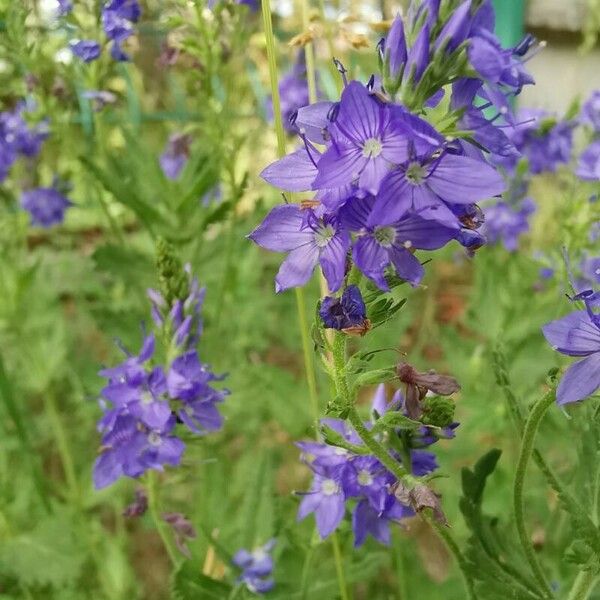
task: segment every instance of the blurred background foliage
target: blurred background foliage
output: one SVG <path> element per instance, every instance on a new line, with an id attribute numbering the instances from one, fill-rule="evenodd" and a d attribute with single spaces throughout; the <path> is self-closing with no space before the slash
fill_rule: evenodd
<path id="1" fill-rule="evenodd" d="M 99 599 L 227 598 L 231 594 L 229 558 L 235 551 L 277 537 L 274 598 L 316 600 L 338 597 L 331 543 L 316 540 L 311 519 L 296 524 L 297 500 L 291 492 L 307 488 L 309 472 L 299 461 L 294 442 L 312 434 L 293 294 L 274 295 L 272 281 L 280 260 L 249 243 L 244 237 L 279 198 L 257 176 L 275 154 L 275 138 L 267 119 L 268 77 L 260 15 L 247 6 L 218 2 L 210 9 L 199 0 L 146 1 L 137 36 L 131 41 L 132 63 L 113 63 L 107 54 L 89 66 L 72 58 L 66 43 L 83 32 L 98 36 L 100 1 L 80 0 L 66 22 L 55 20 L 49 2 L 0 1 L 0 101 L 5 111 L 27 97 L 32 122 L 48 121 L 50 134 L 38 159 L 18 161 L 0 190 L 0 598 Z M 575 256 L 595 249 L 583 232 L 593 218 L 588 198 L 594 190 L 576 182 L 566 169 L 535 183 L 540 210 L 519 252 L 509 254 L 501 247 L 483 248 L 472 261 L 451 247 L 430 262 L 424 287 L 415 291 L 400 287 L 394 293 L 408 296 L 406 305 L 392 323 L 365 338 L 363 349 L 398 348 L 415 366 L 451 372 L 462 384 L 457 417 L 462 424 L 455 441 L 439 443 L 442 478 L 436 483 L 456 536 L 463 541 L 468 536 L 459 509 L 461 467 L 470 467 L 491 447 L 504 453 L 488 484 L 485 507 L 509 533 L 510 484 L 518 443 L 493 366 L 493 352 L 501 342 L 511 378 L 511 388 L 525 406 L 539 395 L 548 369 L 562 360 L 543 342 L 540 325 L 567 312 L 565 273 L 559 250 L 565 244 Z M 190 546 L 192 557 L 175 578 L 150 520 L 125 521 L 120 514 L 133 497 L 136 483 L 126 479 L 99 493 L 91 488 L 91 466 L 97 453 L 98 368 L 120 360 L 115 338 L 133 350 L 141 342 L 141 324 L 149 318 L 146 288 L 156 285 L 155 241 L 168 238 L 208 290 L 200 355 L 219 372 L 229 372 L 225 429 L 190 447 L 181 469 L 165 475 L 164 509 L 186 512 L 199 533 Z M 392 552 L 371 541 L 354 552 L 348 524 L 340 536 L 347 576 L 355 587 L 355 598 L 392 599 L 400 588 L 407 598 L 462 599 L 462 584 L 442 544 L 418 518 L 405 529 L 395 528 Z M 334 98 L 339 82 L 328 60 L 332 49 L 355 77 L 368 77 L 373 65 L 381 8 L 354 1 L 316 8 L 309 21 L 317 46 L 320 85 L 325 95 Z M 591 502 L 598 490 L 597 440 L 589 433 L 594 405 L 565 414 L 557 410 L 544 424 L 543 449 L 558 472 Z M 528 511 L 543 558 L 561 556 L 570 540 L 568 522 L 532 468 Z M 50 184 L 55 176 L 71 186 L 72 207 L 64 225 L 50 231 L 32 228 L 18 203 L 21 189 Z M 164 177 L 157 158 L 173 131 L 192 135 L 191 157 L 177 182 Z M 285 44 L 302 30 L 298 6 L 279 5 L 276 20 L 282 70 L 294 60 L 297 50 Z M 558 272 L 556 278 L 540 284 L 540 251 Z M 109 91 L 111 101 L 100 109 L 84 95 L 87 90 Z M 311 319 L 319 293 L 316 281 L 308 291 Z M 318 380 L 321 408 L 329 398 L 324 376 Z M 385 354 L 374 357 L 374 364 L 390 362 Z M 597 34 L 590 21 L 587 42 Z"/>

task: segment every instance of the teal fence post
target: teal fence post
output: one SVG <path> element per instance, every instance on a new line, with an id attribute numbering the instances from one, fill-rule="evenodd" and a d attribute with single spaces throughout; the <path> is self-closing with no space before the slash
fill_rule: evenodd
<path id="1" fill-rule="evenodd" d="M 496 12 L 496 33 L 502 42 L 504 47 L 510 47 L 514 46 L 523 38 L 525 30 L 525 4 L 526 0 L 493 0 L 493 4 Z"/>

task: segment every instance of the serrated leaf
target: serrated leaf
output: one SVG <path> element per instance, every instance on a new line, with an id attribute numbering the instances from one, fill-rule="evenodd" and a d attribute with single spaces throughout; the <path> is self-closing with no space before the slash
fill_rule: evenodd
<path id="1" fill-rule="evenodd" d="M 33 531 L 4 541 L 0 553 L 0 563 L 4 572 L 10 573 L 26 585 L 39 586 L 52 586 L 56 588 L 64 587 L 75 581 L 80 575 L 87 556 L 84 548 L 74 533 L 72 521 L 66 514 L 49 517 L 41 522 Z"/>

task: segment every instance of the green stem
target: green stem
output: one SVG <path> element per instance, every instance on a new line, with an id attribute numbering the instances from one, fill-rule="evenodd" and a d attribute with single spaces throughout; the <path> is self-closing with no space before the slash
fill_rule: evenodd
<path id="1" fill-rule="evenodd" d="M 338 537 L 334 534 L 331 539 L 333 547 L 336 570 L 339 585 L 340 595 L 342 600 L 349 600 L 343 564 L 343 559 Z"/>
<path id="2" fill-rule="evenodd" d="M 269 73 L 275 128 L 277 139 L 277 148 L 279 158 L 283 157 L 286 153 L 285 135 L 281 112 L 281 105 L 278 84 L 278 74 L 276 58 L 275 40 L 273 32 L 270 0 L 263 0 L 262 4 L 262 12 Z"/>
<path id="3" fill-rule="evenodd" d="M 546 577 L 536 556 L 535 551 L 527 533 L 524 514 L 524 482 L 528 464 L 533 452 L 535 439 L 541 421 L 546 412 L 555 400 L 555 390 L 553 389 L 542 397 L 533 407 L 525 424 L 520 452 L 517 464 L 513 490 L 514 511 L 518 535 L 527 560 L 535 577 L 539 583 L 545 596 L 551 598 L 553 595 Z"/>
<path id="4" fill-rule="evenodd" d="M 580 572 L 575 581 L 567 599 L 569 600 L 587 600 L 594 587 L 597 582 L 597 576 L 592 569 Z"/>
<path id="5" fill-rule="evenodd" d="M 312 43 L 307 43 L 304 48 L 309 98 L 309 102 L 312 104 L 317 102 L 317 93 L 316 82 L 315 65 L 314 48 Z M 307 31 L 309 27 L 309 8 L 310 10 L 309 0 L 302 0 L 302 19 L 304 31 Z"/>
<path id="6" fill-rule="evenodd" d="M 395 550 L 396 576 L 399 600 L 409 600 L 406 568 L 404 556 L 404 546 L 403 541 L 398 534 L 396 537 Z"/>
<path id="7" fill-rule="evenodd" d="M 262 0 L 262 12 L 265 34 L 265 40 L 267 52 L 275 127 L 277 139 L 277 151 L 280 158 L 286 155 L 285 135 L 282 120 L 278 81 L 278 75 L 275 51 L 275 41 L 273 33 L 270 0 Z M 303 288 L 295 288 L 296 300 L 303 351 L 305 376 L 308 384 L 312 418 L 316 434 L 318 437 L 319 411 L 319 406 L 315 371 L 306 312 L 306 303 Z M 333 538 L 335 563 L 342 600 L 348 599 L 342 560 L 337 538 L 334 533 Z M 309 97 L 315 98 L 310 102 L 316 101 L 316 79 L 314 71 L 314 59 L 311 48 L 306 51 L 307 74 L 309 89 Z M 303 578 L 307 584 L 311 554 L 306 560 Z M 305 19 L 308 20 L 308 9 L 304 0 L 304 7 Z M 306 590 L 304 584 L 302 589 Z"/>
<path id="8" fill-rule="evenodd" d="M 429 516 L 424 517 L 436 531 L 445 544 L 449 551 L 453 556 L 462 574 L 467 593 L 468 600 L 477 600 L 473 579 L 468 575 L 469 571 L 469 566 L 457 543 L 454 539 L 448 527 L 438 522 Z"/>
<path id="9" fill-rule="evenodd" d="M 347 338 L 344 334 L 336 331 L 334 339 L 332 352 L 333 358 L 333 373 L 336 392 L 342 399 L 348 411 L 348 419 L 363 442 L 387 469 L 399 480 L 403 481 L 411 487 L 416 481 L 399 462 L 392 457 L 387 450 L 372 434 L 365 426 L 356 408 L 350 395 L 347 379 L 345 372 Z"/>
<path id="10" fill-rule="evenodd" d="M 54 391 L 49 389 L 44 395 L 44 404 L 47 415 L 51 423 L 53 434 L 61 460 L 62 465 L 70 496 L 75 502 L 79 502 L 79 490 L 74 463 L 70 447 L 56 403 Z"/>
<path id="11" fill-rule="evenodd" d="M 167 529 L 167 525 L 160 516 L 157 479 L 155 470 L 149 470 L 146 477 L 148 501 L 148 506 L 152 520 L 170 559 L 174 567 L 179 566 L 179 559 L 177 551 Z"/>

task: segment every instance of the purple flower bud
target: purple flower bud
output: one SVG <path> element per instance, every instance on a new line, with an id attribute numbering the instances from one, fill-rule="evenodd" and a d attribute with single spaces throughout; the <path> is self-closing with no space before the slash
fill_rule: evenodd
<path id="1" fill-rule="evenodd" d="M 170 525 L 174 533 L 176 545 L 182 554 L 191 559 L 191 553 L 186 543 L 189 539 L 195 539 L 197 535 L 195 529 L 190 521 L 181 513 L 174 513 L 163 513 L 162 517 L 164 521 Z"/>
<path id="2" fill-rule="evenodd" d="M 326 328 L 341 330 L 363 325 L 366 319 L 366 308 L 359 287 L 352 285 L 345 290 L 340 298 L 329 296 L 325 297 L 322 302 L 319 314 Z"/>
<path id="3" fill-rule="evenodd" d="M 436 42 L 435 46 L 436 50 L 441 49 L 449 53 L 457 49 L 467 38 L 469 34 L 471 25 L 471 0 L 467 0 L 459 5 L 445 24 Z"/>
<path id="4" fill-rule="evenodd" d="M 407 80 L 411 80 L 414 85 L 419 82 L 429 63 L 430 55 L 430 28 L 426 24 L 420 31 L 414 44 L 410 49 L 408 53 L 404 77 Z"/>
<path id="5" fill-rule="evenodd" d="M 73 204 L 57 190 L 54 188 L 36 188 L 22 192 L 21 200 L 21 207 L 25 210 L 30 213 L 32 225 L 38 226 L 46 228 L 59 224 L 63 222 L 66 209 Z"/>
<path id="6" fill-rule="evenodd" d="M 387 62 L 390 77 L 395 78 L 399 76 L 402 68 L 406 62 L 408 55 L 403 20 L 401 16 L 397 15 L 393 22 L 385 42 L 385 58 Z"/>

